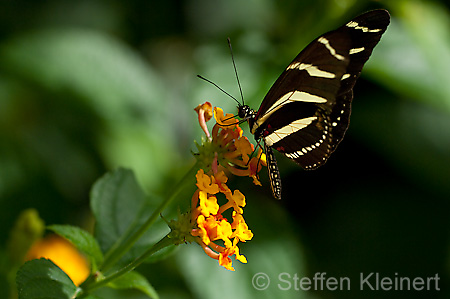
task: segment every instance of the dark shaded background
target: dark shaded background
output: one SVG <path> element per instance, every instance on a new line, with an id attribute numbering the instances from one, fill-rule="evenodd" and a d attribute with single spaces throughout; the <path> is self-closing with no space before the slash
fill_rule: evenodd
<path id="1" fill-rule="evenodd" d="M 254 187 L 248 178 L 235 179 L 229 184 L 247 196 L 246 220 L 256 237 L 241 247 L 248 260 L 247 266 L 235 261 L 236 272 L 226 271 L 205 255 L 196 244 L 182 246 L 174 256 L 162 262 L 145 265 L 140 268 L 163 298 L 381 298 L 449 298 L 449 293 L 450 104 L 450 22 L 448 1 L 236 1 L 39 1 L 2 1 L 0 8 L 0 243 L 4 245 L 17 215 L 26 208 L 35 207 L 47 224 L 66 223 L 92 229 L 88 203 L 90 186 L 102 174 L 119 166 L 132 168 L 147 193 L 164 195 L 193 162 L 194 140 L 200 140 L 202 135 L 192 108 L 207 100 L 229 112 L 235 112 L 235 103 L 212 86 L 197 79 L 195 74 L 202 74 L 236 96 L 238 91 L 226 42 L 227 36 L 231 38 L 246 102 L 256 109 L 270 86 L 295 55 L 314 38 L 343 24 L 358 14 L 374 8 L 386 8 L 391 12 L 392 22 L 356 84 L 351 124 L 347 136 L 325 166 L 314 172 L 303 171 L 288 159 L 278 156 L 284 189 L 282 202 L 275 202 L 271 197 L 265 172 L 261 174 L 264 187 Z M 385 276 L 427 277 L 438 274 L 440 291 L 359 291 L 359 274 L 372 272 Z M 326 272 L 326 277 L 349 277 L 352 283 L 349 291 L 282 291 L 277 286 L 279 273 L 312 278 L 316 272 Z M 252 277 L 259 272 L 267 273 L 271 280 L 270 288 L 257 292 L 252 286 Z M 142 298 L 139 292 L 127 292 L 118 297 Z M 107 291 L 103 291 L 104 298 L 115 298 Z M 190 190 L 183 195 L 190 200 Z"/>

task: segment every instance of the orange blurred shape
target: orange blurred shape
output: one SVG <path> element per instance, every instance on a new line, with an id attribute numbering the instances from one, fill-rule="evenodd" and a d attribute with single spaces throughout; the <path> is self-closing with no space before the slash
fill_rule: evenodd
<path id="1" fill-rule="evenodd" d="M 26 261 L 34 259 L 45 258 L 49 259 L 65 272 L 71 279 L 76 286 L 80 285 L 88 276 L 90 272 L 89 264 L 85 257 L 67 240 L 57 235 L 50 235 L 37 241 L 33 244 L 25 257 Z"/>

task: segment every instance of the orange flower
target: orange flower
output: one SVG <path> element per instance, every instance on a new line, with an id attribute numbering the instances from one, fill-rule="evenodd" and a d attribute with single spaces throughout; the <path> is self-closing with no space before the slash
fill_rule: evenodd
<path id="1" fill-rule="evenodd" d="M 69 241 L 57 235 L 51 235 L 35 242 L 29 250 L 25 260 L 29 260 L 42 258 L 46 258 L 51 260 L 69 276 L 75 285 L 79 285 L 89 276 L 90 272 L 89 264 L 85 258 Z"/>
<path id="2" fill-rule="evenodd" d="M 232 266 L 232 262 L 229 256 L 235 255 L 237 260 L 241 261 L 243 263 L 247 263 L 247 258 L 246 260 L 245 256 L 239 254 L 239 249 L 236 245 L 237 241 L 235 241 L 232 246 L 227 248 L 219 254 L 219 264 L 229 270 L 234 271 L 234 269 Z"/>

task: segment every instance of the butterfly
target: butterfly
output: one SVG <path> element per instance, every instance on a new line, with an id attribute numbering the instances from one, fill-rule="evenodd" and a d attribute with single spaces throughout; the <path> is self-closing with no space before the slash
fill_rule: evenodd
<path id="1" fill-rule="evenodd" d="M 272 192 L 275 199 L 281 199 L 281 179 L 273 149 L 278 151 L 293 160 L 303 168 L 309 170 L 315 169 L 324 164 L 342 140 L 349 125 L 354 86 L 365 64 L 390 22 L 390 16 L 387 10 L 380 9 L 367 12 L 355 18 L 344 25 L 317 38 L 298 54 L 282 73 L 270 89 L 256 112 L 246 105 L 238 105 L 238 116 L 243 120 L 248 121 L 249 127 L 257 142 L 263 142 Z"/>
<path id="2" fill-rule="evenodd" d="M 273 196 L 277 199 L 281 199 L 281 179 L 273 149 L 285 155 L 307 170 L 313 170 L 324 164 L 342 140 L 349 125 L 354 85 L 360 74 L 364 65 L 390 23 L 390 16 L 387 10 L 377 9 L 360 15 L 337 29 L 324 34 L 314 40 L 294 58 L 271 87 L 257 111 L 238 101 L 214 83 L 200 76 L 200 78 L 211 83 L 238 102 L 238 115 L 242 122 L 247 121 L 251 132 L 258 144 L 263 143 Z M 233 59 L 236 76 L 240 85 Z"/>

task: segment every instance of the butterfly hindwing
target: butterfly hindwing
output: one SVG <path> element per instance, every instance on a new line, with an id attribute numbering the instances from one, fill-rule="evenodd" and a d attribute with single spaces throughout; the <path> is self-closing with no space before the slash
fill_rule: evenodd
<path id="1" fill-rule="evenodd" d="M 295 160 L 299 165 L 308 170 L 315 169 L 325 163 L 328 158 L 342 139 L 349 124 L 350 110 L 350 105 L 353 95 L 351 89 L 348 93 L 340 96 L 340 100 L 332 108 L 334 109 L 326 110 L 330 107 L 321 107 L 316 109 L 316 113 L 313 120 L 310 125 L 291 134 L 282 139 L 274 145 L 274 148 L 283 153 L 289 158 Z"/>

